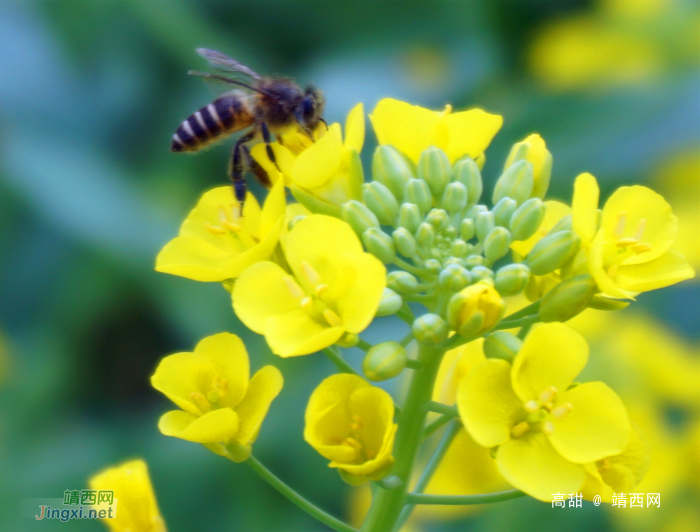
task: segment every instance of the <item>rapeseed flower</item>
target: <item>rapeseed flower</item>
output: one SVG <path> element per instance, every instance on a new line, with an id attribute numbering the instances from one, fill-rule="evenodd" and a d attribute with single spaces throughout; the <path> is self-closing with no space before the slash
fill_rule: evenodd
<path id="1" fill-rule="evenodd" d="M 482 334 L 495 326 L 501 318 L 505 310 L 505 303 L 496 289 L 486 282 L 479 282 L 465 288 L 453 296 L 448 306 L 448 319 L 451 328 L 466 337 Z"/>

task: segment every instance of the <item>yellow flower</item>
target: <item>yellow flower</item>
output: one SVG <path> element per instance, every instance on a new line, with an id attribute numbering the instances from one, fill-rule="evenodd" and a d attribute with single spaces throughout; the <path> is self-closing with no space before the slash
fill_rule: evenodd
<path id="1" fill-rule="evenodd" d="M 283 357 L 303 355 L 316 352 L 335 343 L 346 333 L 358 334 L 368 326 L 374 317 L 386 285 L 386 270 L 383 264 L 371 254 L 364 252 L 360 241 L 350 226 L 341 220 L 323 215 L 311 215 L 298 222 L 289 233 L 284 244 L 286 259 L 292 274 L 272 262 L 261 262 L 246 270 L 233 288 L 233 307 L 242 322 L 253 331 L 264 335 L 273 352 Z"/>
<path id="2" fill-rule="evenodd" d="M 166 435 L 204 444 L 215 453 L 240 461 L 247 459 L 272 401 L 282 389 L 283 379 L 278 369 L 272 366 L 265 366 L 250 379 L 249 358 L 243 342 L 235 334 L 221 333 L 203 339 L 199 342 L 194 351 L 174 354 L 163 359 L 151 379 L 152 386 L 163 393 L 181 409 L 169 412 L 162 416 L 158 425 L 161 432 Z"/>
<path id="3" fill-rule="evenodd" d="M 597 209 L 599 190 L 595 178 L 589 174 L 583 174 L 576 178 L 573 202 L 573 228 L 581 239 L 582 247 L 588 250 L 588 269 L 603 293 L 616 298 L 634 298 L 638 293 L 664 287 L 694 277 L 694 271 L 680 253 L 670 249 L 676 239 L 678 222 L 669 205 L 662 196 L 643 186 L 628 186 L 618 188 L 606 202 L 601 214 L 599 229 Z"/>
<path id="4" fill-rule="evenodd" d="M 505 308 L 505 303 L 498 292 L 490 284 L 479 282 L 465 288 L 453 296 L 448 306 L 448 320 L 451 328 L 466 337 L 478 335 L 489 330 L 496 325 L 503 315 Z"/>
<path id="5" fill-rule="evenodd" d="M 533 172 L 533 184 L 531 197 L 544 198 L 548 189 L 552 168 L 552 158 L 551 153 L 547 150 L 545 142 L 539 134 L 531 134 L 522 141 L 514 145 L 504 165 L 504 169 L 506 169 L 518 160 L 524 160 L 528 161 L 532 164 Z"/>
<path id="6" fill-rule="evenodd" d="M 166 532 L 166 526 L 160 514 L 146 464 L 142 459 L 125 462 L 115 467 L 108 468 L 98 473 L 89 480 L 90 490 L 114 491 L 114 499 L 118 504 L 113 518 L 104 519 L 105 523 L 112 532 Z"/>
<path id="7" fill-rule="evenodd" d="M 559 322 L 539 326 L 528 335 L 512 366 L 503 360 L 487 359 L 471 371 L 460 386 L 457 401 L 460 415 L 467 429 L 476 442 L 485 447 L 497 447 L 496 460 L 499 470 L 508 482 L 532 496 L 544 501 L 551 501 L 552 494 L 578 492 L 586 479 L 585 465 L 622 452 L 630 440 L 630 425 L 626 409 L 617 395 L 602 382 L 591 382 L 571 387 L 573 380 L 586 364 L 588 357 L 588 345 L 579 334 Z"/>
<path id="8" fill-rule="evenodd" d="M 519 257 L 525 257 L 543 237 L 544 237 L 565 217 L 571 215 L 571 208 L 566 204 L 553 200 L 544 201 L 545 211 L 545 215 L 538 229 L 529 239 L 522 241 L 513 241 L 510 248 L 515 251 Z"/>
<path id="9" fill-rule="evenodd" d="M 336 374 L 322 381 L 311 396 L 305 414 L 304 439 L 320 454 L 331 461 L 328 467 L 337 468 L 347 474 L 344 478 L 350 478 L 359 482 L 365 480 L 378 480 L 387 474 L 394 462 L 392 454 L 394 438 L 397 426 L 393 421 L 394 413 L 393 399 L 382 389 L 372 386 L 359 376 L 348 374 Z"/>
<path id="10" fill-rule="evenodd" d="M 315 143 L 303 133 L 295 130 L 287 136 L 282 136 L 282 145 L 278 142 L 271 144 L 278 166 L 295 197 L 312 211 L 324 214 L 340 215 L 339 206 L 350 200 L 360 200 L 362 195 L 363 173 L 359 155 L 364 144 L 365 128 L 363 105 L 358 103 L 349 113 L 346 121 L 344 142 L 340 124 L 333 123 L 324 134 L 316 133 Z M 259 144 L 253 147 L 251 154 L 269 174 L 276 174 L 276 168 L 269 158 L 264 144 Z"/>
<path id="11" fill-rule="evenodd" d="M 433 393 L 433 400 L 448 405 L 453 405 L 456 403 L 457 391 L 461 383 L 469 372 L 480 363 L 486 359 L 483 350 L 484 338 L 479 338 L 454 349 L 446 352 L 441 362 L 435 382 Z"/>
<path id="12" fill-rule="evenodd" d="M 475 109 L 454 113 L 449 105 L 441 112 L 436 112 L 386 97 L 378 103 L 370 117 L 380 145 L 391 145 L 417 163 L 423 151 L 432 146 L 442 149 L 452 162 L 464 155 L 477 159 L 484 151 L 500 128 L 503 121 L 501 116 L 489 114 L 480 109 Z"/>
<path id="13" fill-rule="evenodd" d="M 215 188 L 205 193 L 183 223 L 178 236 L 165 245 L 156 259 L 156 270 L 200 281 L 222 281 L 237 277 L 251 264 L 270 258 L 278 242 L 285 212 L 284 186 L 281 182 L 272 188 L 261 210 L 254 196 L 248 192 L 242 217 L 239 217 L 239 203 L 235 200 L 230 186 Z"/>

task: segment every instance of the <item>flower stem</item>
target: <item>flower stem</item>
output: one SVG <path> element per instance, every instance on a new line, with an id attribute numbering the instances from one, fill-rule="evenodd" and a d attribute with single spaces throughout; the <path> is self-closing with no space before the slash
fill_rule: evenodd
<path id="1" fill-rule="evenodd" d="M 530 315 L 537 313 L 540 304 L 540 300 L 539 300 L 525 307 L 520 310 L 505 317 L 503 321 L 508 320 L 508 321 L 529 316 Z"/>
<path id="2" fill-rule="evenodd" d="M 337 532 L 358 532 L 354 528 L 325 512 L 306 499 L 278 478 L 253 456 L 250 456 L 246 462 L 259 476 L 293 503 L 316 519 Z"/>
<path id="3" fill-rule="evenodd" d="M 508 491 L 488 494 L 460 496 L 438 495 L 411 493 L 407 494 L 406 499 L 407 503 L 412 504 L 435 505 L 472 505 L 499 502 L 521 497 L 526 494 L 519 490 L 510 490 Z"/>
<path id="4" fill-rule="evenodd" d="M 427 438 L 446 424 L 450 422 L 454 417 L 450 414 L 444 414 L 439 417 L 426 425 L 423 433 L 423 437 Z"/>
<path id="5" fill-rule="evenodd" d="M 335 349 L 329 347 L 321 350 L 327 357 L 333 361 L 341 372 L 345 373 L 349 373 L 359 375 L 357 371 L 349 365 Z"/>
<path id="6" fill-rule="evenodd" d="M 532 325 L 540 321 L 539 317 L 538 315 L 534 315 L 521 318 L 510 321 L 502 321 L 492 330 L 495 331 L 514 328 L 523 327 L 527 326 Z"/>
<path id="7" fill-rule="evenodd" d="M 454 417 L 459 417 L 459 414 L 457 408 L 453 406 L 449 406 L 435 401 L 429 401 L 425 407 L 426 410 L 437 413 Z"/>
<path id="8" fill-rule="evenodd" d="M 362 350 L 366 352 L 370 350 L 373 346 L 364 340 L 360 339 L 359 340 L 357 346 L 355 346 Z"/>

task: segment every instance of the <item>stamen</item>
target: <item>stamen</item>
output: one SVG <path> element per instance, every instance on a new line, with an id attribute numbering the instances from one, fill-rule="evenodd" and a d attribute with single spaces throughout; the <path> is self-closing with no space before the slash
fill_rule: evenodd
<path id="1" fill-rule="evenodd" d="M 229 204 L 229 208 L 231 213 L 231 221 L 236 222 L 241 218 L 241 214 L 240 203 L 236 201 L 236 202 Z"/>
<path id="2" fill-rule="evenodd" d="M 219 219 L 222 224 L 222 225 L 230 221 L 225 210 L 224 206 L 219 206 L 218 210 L 219 212 Z"/>
<path id="3" fill-rule="evenodd" d="M 344 443 L 351 447 L 352 447 L 358 451 L 362 448 L 361 444 L 355 439 L 351 437 L 349 437 L 344 440 Z"/>
<path id="4" fill-rule="evenodd" d="M 605 458 L 597 462 L 597 467 L 600 472 L 604 472 L 610 468 L 610 464 L 609 459 Z"/>
<path id="5" fill-rule="evenodd" d="M 646 223 L 646 219 L 642 218 L 643 219 L 640 219 L 635 229 L 634 236 L 634 238 L 639 242 L 642 238 L 643 233 L 645 229 Z"/>
<path id="6" fill-rule="evenodd" d="M 204 396 L 204 395 L 198 392 L 192 392 L 189 396 L 190 400 L 204 413 L 211 411 L 211 405 Z"/>
<path id="7" fill-rule="evenodd" d="M 637 254 L 643 253 L 651 250 L 652 249 L 652 245 L 647 243 L 640 243 L 633 245 L 631 248 L 634 253 Z"/>
<path id="8" fill-rule="evenodd" d="M 555 386 L 550 386 L 549 388 L 542 392 L 539 396 L 540 403 L 543 404 L 549 403 L 554 398 L 558 391 Z"/>
<path id="9" fill-rule="evenodd" d="M 522 422 L 512 427 L 511 431 L 511 435 L 515 438 L 519 437 L 526 433 L 529 429 L 530 427 L 528 423 L 526 422 Z"/>
<path id="10" fill-rule="evenodd" d="M 571 412 L 573 408 L 571 403 L 565 403 L 553 409 L 551 413 L 556 418 L 561 419 Z"/>
<path id="11" fill-rule="evenodd" d="M 230 231 L 234 233 L 238 233 L 242 230 L 241 226 L 235 223 L 229 222 L 227 221 L 222 224 Z"/>
<path id="12" fill-rule="evenodd" d="M 623 212 L 619 214 L 619 215 L 614 231 L 615 236 L 619 238 L 623 237 L 627 219 L 627 213 Z"/>
<path id="13" fill-rule="evenodd" d="M 328 285 L 324 284 L 320 284 L 316 286 L 315 291 L 316 295 L 319 296 L 326 292 L 329 288 Z"/>
<path id="14" fill-rule="evenodd" d="M 533 400 L 529 400 L 531 401 L 526 402 L 524 406 L 525 410 L 530 413 L 534 413 L 538 411 L 540 407 L 538 403 Z"/>
<path id="15" fill-rule="evenodd" d="M 621 247 L 625 247 L 632 246 L 638 243 L 637 239 L 631 238 L 620 238 L 620 239 L 616 241 L 616 246 Z"/>
<path id="16" fill-rule="evenodd" d="M 296 281 L 292 276 L 285 276 L 283 280 L 290 294 L 293 298 L 301 300 L 304 299 L 305 295 L 303 291 L 299 286 Z"/>
<path id="17" fill-rule="evenodd" d="M 308 297 L 304 297 L 300 303 L 300 305 L 304 310 L 308 310 L 309 309 L 313 306 L 313 302 L 312 298 Z"/>
<path id="18" fill-rule="evenodd" d="M 357 430 L 361 429 L 364 425 L 357 414 L 354 414 L 350 417 L 352 417 L 352 421 L 349 425 L 352 430 Z"/>
<path id="19" fill-rule="evenodd" d="M 341 319 L 335 312 L 330 309 L 325 309 L 322 314 L 330 326 L 335 327 L 342 327 L 343 323 Z"/>
<path id="20" fill-rule="evenodd" d="M 442 117 L 443 116 L 451 114 L 453 107 L 452 109 L 452 105 L 446 103 L 445 108 L 441 113 Z"/>
<path id="21" fill-rule="evenodd" d="M 206 229 L 212 234 L 216 236 L 220 236 L 228 233 L 227 232 L 226 230 L 218 226 L 214 226 L 206 222 L 205 225 Z"/>
<path id="22" fill-rule="evenodd" d="M 301 264 L 302 270 L 306 279 L 311 286 L 317 286 L 320 282 L 320 277 L 308 261 L 303 261 Z"/>
<path id="23" fill-rule="evenodd" d="M 542 428 L 543 432 L 548 435 L 553 433 L 554 431 L 554 426 L 551 421 L 545 421 Z"/>

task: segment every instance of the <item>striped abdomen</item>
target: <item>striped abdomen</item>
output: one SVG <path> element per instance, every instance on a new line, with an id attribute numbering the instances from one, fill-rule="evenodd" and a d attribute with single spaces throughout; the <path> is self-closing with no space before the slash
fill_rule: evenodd
<path id="1" fill-rule="evenodd" d="M 195 151 L 214 141 L 219 139 L 223 136 L 250 126 L 254 123 L 254 117 L 240 97 L 228 95 L 217 99 L 213 103 L 201 108 L 181 124 L 173 136 L 171 151 L 175 152 L 186 151 Z"/>

